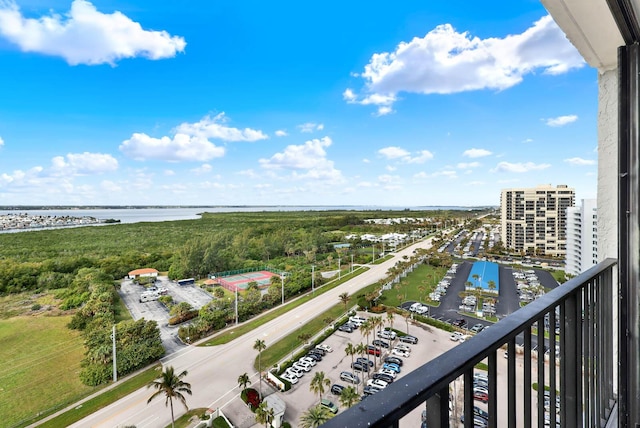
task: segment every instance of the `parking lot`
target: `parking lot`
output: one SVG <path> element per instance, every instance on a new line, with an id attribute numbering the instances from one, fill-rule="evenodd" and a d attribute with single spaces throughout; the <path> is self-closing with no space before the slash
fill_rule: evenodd
<path id="1" fill-rule="evenodd" d="M 144 302 L 140 302 L 140 295 L 147 289 L 141 285 L 136 284 L 133 280 L 125 279 L 121 282 L 119 293 L 122 299 L 134 320 L 143 318 L 156 321 L 160 329 L 162 341 L 167 355 L 177 351 L 186 346 L 178 339 L 177 334 L 178 327 L 168 325 L 169 315 L 168 311 L 165 306 L 156 300 Z M 211 296 L 203 290 L 198 287 L 191 285 L 181 286 L 165 277 L 158 277 L 156 281 L 156 286 L 166 288 L 169 294 L 176 303 L 187 302 L 197 309 L 203 306 L 211 300 Z"/>
<path id="2" fill-rule="evenodd" d="M 368 378 L 366 373 L 355 372 L 351 369 L 352 357 L 346 355 L 345 350 L 347 344 L 367 343 L 367 338 L 363 336 L 359 328 L 351 333 L 337 331 L 322 343 L 332 347 L 333 352 L 326 354 L 320 362 L 301 378 L 291 390 L 281 395 L 287 404 L 285 419 L 291 422 L 293 426 L 297 425 L 300 415 L 319 402 L 319 397 L 310 390 L 310 383 L 316 371 L 324 371 L 325 377 L 331 379 L 331 385 L 338 384 L 345 386 L 352 386 L 347 382 L 340 380 L 340 372 L 345 371 L 354 372 L 360 379 L 358 390 L 360 396 Z M 449 339 L 449 334 L 445 332 L 425 326 L 410 324 L 409 333 L 418 338 L 418 343 L 410 346 L 412 355 L 408 358 L 402 358 L 403 365 L 396 381 L 406 374 L 457 345 Z M 421 422 L 421 407 L 404 418 L 401 425 L 419 427 Z M 338 396 L 330 393 L 328 387 L 323 397 L 329 399 L 340 408 L 340 411 L 344 410 L 340 403 Z M 397 315 L 394 321 L 394 329 L 406 332 L 406 322 Z M 376 339 L 375 334 L 370 334 L 369 343 Z M 368 318 L 373 314 L 357 313 L 363 317 Z M 388 355 L 388 350 L 383 350 L 382 359 Z M 372 368 L 369 373 L 373 374 L 376 369 Z M 377 357 L 377 367 L 381 368 Z M 375 359 L 370 354 L 369 359 Z M 360 356 L 355 355 L 354 360 Z"/>

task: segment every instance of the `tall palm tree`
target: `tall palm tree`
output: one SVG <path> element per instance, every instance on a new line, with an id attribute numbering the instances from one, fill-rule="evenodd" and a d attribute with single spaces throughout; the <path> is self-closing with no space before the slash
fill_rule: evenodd
<path id="1" fill-rule="evenodd" d="M 325 391 L 325 387 L 329 387 L 331 384 L 331 380 L 325 376 L 324 371 L 316 372 L 313 378 L 310 383 L 310 390 L 313 392 L 318 394 L 321 402 L 322 400 L 322 395 Z"/>
<path id="2" fill-rule="evenodd" d="M 274 414 L 273 408 L 268 407 L 267 401 L 262 401 L 258 407 L 256 408 L 255 415 L 256 422 L 260 424 L 264 424 L 266 428 L 271 424 L 269 423 L 273 420 Z"/>
<path id="3" fill-rule="evenodd" d="M 323 406 L 318 405 L 311 408 L 307 411 L 302 414 L 300 418 L 300 422 L 299 426 L 302 428 L 318 428 L 334 416 L 327 408 Z"/>
<path id="4" fill-rule="evenodd" d="M 357 352 L 357 349 L 350 341 L 345 348 L 345 352 L 347 356 L 351 356 L 352 362 L 352 366 L 353 368 L 354 360 L 354 356 Z"/>
<path id="5" fill-rule="evenodd" d="M 347 307 L 349 302 L 351 298 L 347 292 L 343 292 L 338 296 L 341 302 L 344 304 L 345 308 L 345 314 L 347 311 Z"/>
<path id="6" fill-rule="evenodd" d="M 261 359 L 261 355 L 262 351 L 266 349 L 266 345 L 264 341 L 265 340 L 257 339 L 256 340 L 254 344 L 253 349 L 258 351 L 258 367 L 259 371 L 260 389 L 260 399 L 262 399 L 262 374 Z"/>
<path id="7" fill-rule="evenodd" d="M 355 346 L 355 350 L 356 354 L 366 358 L 368 359 L 367 348 L 366 344 L 360 343 Z M 369 371 L 365 372 L 367 376 L 368 379 L 369 377 Z M 359 386 L 357 384 L 356 386 L 357 390 L 359 390 Z"/>
<path id="8" fill-rule="evenodd" d="M 237 380 L 239 388 L 243 390 L 251 383 L 248 373 L 244 373 L 239 376 Z"/>
<path id="9" fill-rule="evenodd" d="M 403 314 L 403 318 L 404 316 L 406 322 L 407 334 L 409 334 L 409 321 L 411 317 L 411 313 L 410 312 L 406 312 Z"/>
<path id="10" fill-rule="evenodd" d="M 188 410 L 184 393 L 192 395 L 191 387 L 190 383 L 185 382 L 180 379 L 187 375 L 187 371 L 185 370 L 176 375 L 172 366 L 168 366 L 162 373 L 161 377 L 151 382 L 147 386 L 147 388 L 153 388 L 157 390 L 148 399 L 147 404 L 149 404 L 152 400 L 158 396 L 162 395 L 166 396 L 165 405 L 170 404 L 172 423 L 172 427 L 175 427 L 175 422 L 173 404 L 173 400 L 174 398 L 180 401 L 184 406 Z"/>
<path id="11" fill-rule="evenodd" d="M 371 324 L 371 319 L 367 319 L 361 326 L 360 329 L 363 335 L 366 336 L 366 340 L 367 348 L 369 345 L 369 336 L 371 333 L 373 329 L 372 322 Z"/>
<path id="12" fill-rule="evenodd" d="M 354 405 L 360 398 L 358 393 L 353 386 L 348 386 L 342 390 L 339 398 L 340 402 L 343 406 L 348 408 Z"/>
<path id="13" fill-rule="evenodd" d="M 388 308 L 387 311 L 387 320 L 389 323 L 390 329 L 393 330 L 393 323 L 395 314 L 392 308 Z"/>

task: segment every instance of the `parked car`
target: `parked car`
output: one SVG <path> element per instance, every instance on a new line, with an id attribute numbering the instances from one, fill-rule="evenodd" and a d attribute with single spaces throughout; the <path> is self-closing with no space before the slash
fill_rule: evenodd
<path id="1" fill-rule="evenodd" d="M 331 393 L 335 395 L 340 395 L 344 389 L 345 388 L 343 385 L 337 384 L 333 384 L 331 387 Z"/>
<path id="2" fill-rule="evenodd" d="M 379 331 L 377 334 L 378 337 L 385 339 L 392 340 L 396 339 L 397 335 L 398 334 L 394 331 L 390 330 L 382 330 L 384 331 Z"/>
<path id="3" fill-rule="evenodd" d="M 489 418 L 489 413 L 486 411 L 476 406 L 474 406 L 473 412 L 475 413 L 473 414 L 481 417 L 484 419 L 488 420 Z"/>
<path id="4" fill-rule="evenodd" d="M 388 369 L 384 368 L 381 368 L 378 372 L 378 373 L 383 374 L 390 376 L 395 379 L 397 375 L 397 374 L 398 373 L 393 370 Z"/>
<path id="5" fill-rule="evenodd" d="M 354 370 L 364 372 L 368 372 L 369 370 L 369 365 L 367 364 L 362 363 L 358 362 L 354 362 L 351 364 L 351 368 Z"/>
<path id="6" fill-rule="evenodd" d="M 363 393 L 366 395 L 372 395 L 376 393 L 381 391 L 381 389 L 373 386 L 365 386 L 363 390 Z"/>
<path id="7" fill-rule="evenodd" d="M 400 358 L 393 356 L 389 356 L 384 359 L 385 364 L 386 363 L 392 363 L 396 364 L 400 367 L 402 367 L 403 364 L 403 360 Z"/>
<path id="8" fill-rule="evenodd" d="M 409 308 L 409 311 L 414 312 L 420 307 L 422 306 L 422 304 L 418 302 L 411 304 Z"/>
<path id="9" fill-rule="evenodd" d="M 463 318 L 459 318 L 455 320 L 454 320 L 452 324 L 453 325 L 459 327 L 464 327 L 467 325 L 467 321 Z"/>
<path id="10" fill-rule="evenodd" d="M 344 324 L 339 327 L 338 326 L 338 330 L 344 332 L 351 333 L 353 332 L 353 328 L 347 325 L 348 324 Z"/>
<path id="11" fill-rule="evenodd" d="M 322 360 L 322 356 L 321 358 L 320 354 L 310 352 L 306 354 L 306 357 L 314 359 L 317 363 L 318 362 Z"/>
<path id="12" fill-rule="evenodd" d="M 411 352 L 411 348 L 407 345 L 403 343 L 397 343 L 395 347 L 396 349 L 400 349 L 409 352 Z"/>
<path id="13" fill-rule="evenodd" d="M 351 372 L 344 371 L 340 373 L 340 379 L 354 384 L 358 384 L 360 383 L 360 379 L 358 376 Z"/>
<path id="14" fill-rule="evenodd" d="M 370 345 L 367 347 L 367 353 L 371 355 L 378 356 L 381 354 L 381 349 L 374 346 Z"/>
<path id="15" fill-rule="evenodd" d="M 317 347 L 310 350 L 313 351 L 313 352 L 321 354 L 323 356 L 325 356 L 327 352 L 323 349 Z"/>
<path id="16" fill-rule="evenodd" d="M 414 336 L 408 335 L 403 335 L 405 336 L 400 336 L 399 340 L 405 343 L 416 344 L 418 343 L 418 339 Z"/>
<path id="17" fill-rule="evenodd" d="M 285 372 L 282 376 L 281 374 L 281 378 L 286 380 L 292 384 L 293 385 L 297 384 L 298 382 L 298 377 L 295 375 L 294 374 Z"/>
<path id="18" fill-rule="evenodd" d="M 423 305 L 416 309 L 416 314 L 423 315 L 428 314 L 429 310 L 429 307 Z"/>
<path id="19" fill-rule="evenodd" d="M 473 422 L 473 427 L 476 428 L 487 428 L 488 426 L 488 420 L 485 419 L 477 415 L 474 415 Z M 464 415 L 462 415 L 460 419 L 461 422 L 464 423 Z"/>
<path id="20" fill-rule="evenodd" d="M 373 340 L 372 344 L 379 347 L 387 349 L 389 348 L 389 345 L 386 341 L 377 339 L 375 340 Z"/>
<path id="21" fill-rule="evenodd" d="M 454 341 L 458 341 L 464 336 L 461 332 L 455 331 L 450 336 L 450 340 Z"/>
<path id="22" fill-rule="evenodd" d="M 471 327 L 470 331 L 476 333 L 478 333 L 484 329 L 484 325 L 480 323 L 478 323 Z"/>
<path id="23" fill-rule="evenodd" d="M 367 386 L 373 386 L 377 388 L 383 389 L 387 387 L 388 383 L 380 379 L 371 379 L 367 381 Z"/>
<path id="24" fill-rule="evenodd" d="M 394 378 L 389 375 L 381 373 L 374 373 L 371 378 L 374 379 L 379 379 L 388 383 L 392 383 L 394 380 Z"/>
<path id="25" fill-rule="evenodd" d="M 300 361 L 308 363 L 313 367 L 314 366 L 317 364 L 317 361 L 314 359 L 310 357 L 305 356 L 300 358 Z"/>
<path id="26" fill-rule="evenodd" d="M 375 366 L 374 365 L 374 362 L 371 360 L 367 358 L 362 357 L 358 357 L 355 361 L 361 363 L 361 364 L 365 364 L 371 367 Z"/>
<path id="27" fill-rule="evenodd" d="M 338 407 L 334 403 L 327 399 L 324 399 L 324 397 L 321 401 L 321 406 L 325 407 L 335 414 L 338 412 Z"/>
<path id="28" fill-rule="evenodd" d="M 385 363 L 381 368 L 391 370 L 397 373 L 400 373 L 401 371 L 400 367 L 398 365 L 391 363 Z"/>
<path id="29" fill-rule="evenodd" d="M 311 365 L 309 364 L 305 364 L 304 362 L 298 361 L 293 364 L 294 369 L 295 368 L 301 370 L 305 372 L 309 372 L 311 369 Z"/>
<path id="30" fill-rule="evenodd" d="M 489 399 L 488 390 L 484 388 L 480 387 L 474 387 L 473 392 L 473 399 L 478 400 L 486 403 Z"/>
<path id="31" fill-rule="evenodd" d="M 409 353 L 405 351 L 400 349 L 395 348 L 392 350 L 392 354 L 398 356 L 406 358 L 410 357 L 410 355 Z"/>
<path id="32" fill-rule="evenodd" d="M 318 344 L 315 349 L 319 349 L 326 352 L 330 353 L 334 351 L 333 350 L 329 345 L 323 344 Z"/>
<path id="33" fill-rule="evenodd" d="M 298 378 L 302 377 L 304 375 L 305 371 L 297 368 L 295 367 L 290 367 L 286 369 L 285 374 L 288 375 L 294 376 Z"/>

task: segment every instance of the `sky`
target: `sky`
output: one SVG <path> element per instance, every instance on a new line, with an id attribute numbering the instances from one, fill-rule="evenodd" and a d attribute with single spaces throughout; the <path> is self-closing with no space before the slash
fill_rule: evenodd
<path id="1" fill-rule="evenodd" d="M 139 0 L 0 0 L 0 205 L 272 205 L 463 206 L 498 205 L 502 188 L 565 184 L 576 189 L 576 199 L 596 197 L 597 165 L 597 71 L 587 65 L 538 1 L 380 1 L 266 2 L 257 0 L 166 2 Z"/>

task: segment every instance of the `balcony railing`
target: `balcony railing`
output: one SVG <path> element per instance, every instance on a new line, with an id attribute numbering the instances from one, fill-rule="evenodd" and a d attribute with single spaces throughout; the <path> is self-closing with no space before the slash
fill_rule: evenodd
<path id="1" fill-rule="evenodd" d="M 485 407 L 488 414 L 486 420 L 489 427 L 543 427 L 547 426 L 576 427 L 603 427 L 610 423 L 616 407 L 617 329 L 614 320 L 617 288 L 614 284 L 616 260 L 608 259 L 508 316 L 471 339 L 398 379 L 383 391 L 368 397 L 324 424 L 325 428 L 384 427 L 416 426 L 414 413 L 419 412 L 427 419 L 422 426 L 435 427 L 460 426 L 460 416 L 464 416 L 464 427 L 483 426 L 481 420 L 474 426 L 474 407 Z M 488 395 L 486 407 L 474 400 L 474 374 L 481 372 L 475 366 L 484 363 Z M 413 418 L 401 423 L 403 417 L 413 412 Z"/>

